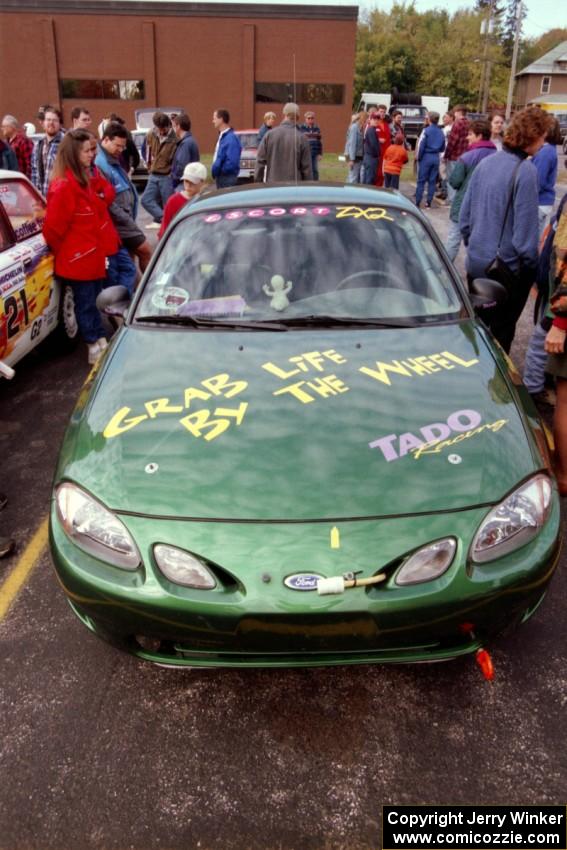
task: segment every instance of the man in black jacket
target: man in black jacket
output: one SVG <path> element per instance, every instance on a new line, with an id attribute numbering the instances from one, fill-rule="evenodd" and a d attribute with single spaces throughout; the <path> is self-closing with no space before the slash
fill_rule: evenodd
<path id="1" fill-rule="evenodd" d="M 376 177 L 376 173 L 380 154 L 380 144 L 377 131 L 380 118 L 379 112 L 372 112 L 370 116 L 369 121 L 364 133 L 364 147 L 362 173 L 362 183 L 369 185 L 374 185 Z"/>

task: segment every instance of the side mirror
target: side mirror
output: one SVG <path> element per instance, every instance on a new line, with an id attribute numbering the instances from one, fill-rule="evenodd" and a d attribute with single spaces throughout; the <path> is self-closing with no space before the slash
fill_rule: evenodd
<path id="1" fill-rule="evenodd" d="M 129 299 L 128 301 L 123 301 L 115 302 L 106 306 L 103 311 L 105 315 L 113 317 L 125 318 L 131 303 Z"/>
<path id="2" fill-rule="evenodd" d="M 508 294 L 506 288 L 500 283 L 494 280 L 486 278 L 475 278 L 469 286 L 469 293 L 472 304 L 475 309 L 485 309 L 504 304 L 508 298 Z"/>

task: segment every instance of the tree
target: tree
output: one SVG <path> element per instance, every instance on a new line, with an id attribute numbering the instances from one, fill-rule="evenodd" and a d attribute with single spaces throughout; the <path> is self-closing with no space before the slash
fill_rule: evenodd
<path id="1" fill-rule="evenodd" d="M 394 85 L 402 92 L 414 92 L 449 96 L 453 102 L 461 101 L 473 108 L 478 100 L 481 70 L 485 56 L 484 39 L 480 32 L 480 21 L 487 14 L 463 9 L 451 16 L 444 10 L 436 9 L 420 13 L 412 3 L 394 3 L 390 14 L 375 9 L 360 22 L 358 30 L 355 81 L 355 104 L 364 90 L 389 93 Z M 490 39 L 485 57 L 495 63 L 492 77 L 491 92 L 497 102 L 505 102 L 507 78 L 502 72 L 503 55 L 497 39 Z"/>

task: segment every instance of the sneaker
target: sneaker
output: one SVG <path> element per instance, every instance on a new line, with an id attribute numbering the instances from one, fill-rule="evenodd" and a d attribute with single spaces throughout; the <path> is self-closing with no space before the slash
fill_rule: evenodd
<path id="1" fill-rule="evenodd" d="M 88 344 L 88 363 L 93 366 L 98 360 L 100 356 L 101 352 L 99 347 L 98 342 L 92 344 Z"/>
<path id="2" fill-rule="evenodd" d="M 147 225 L 146 225 L 145 229 L 150 230 L 159 230 L 161 226 L 161 222 L 153 222 Z"/>
<path id="3" fill-rule="evenodd" d="M 431 204 L 430 202 L 426 202 L 425 204 L 425 208 L 430 209 L 432 205 Z"/>
<path id="4" fill-rule="evenodd" d="M 13 551 L 15 547 L 15 543 L 13 539 L 4 537 L 0 537 L 0 558 L 9 555 Z"/>

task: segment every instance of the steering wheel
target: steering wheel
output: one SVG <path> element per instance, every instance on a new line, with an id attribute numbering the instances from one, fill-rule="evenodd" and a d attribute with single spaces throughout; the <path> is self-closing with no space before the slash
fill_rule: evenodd
<path id="1" fill-rule="evenodd" d="M 359 287 L 357 281 L 364 278 L 378 277 L 385 278 L 393 283 L 397 288 L 398 284 L 392 274 L 384 270 L 363 270 L 349 275 L 341 280 L 336 287 L 335 292 L 345 288 L 351 288 L 350 284 L 354 283 L 354 288 L 368 288 L 374 285 L 370 281 L 365 285 Z"/>

